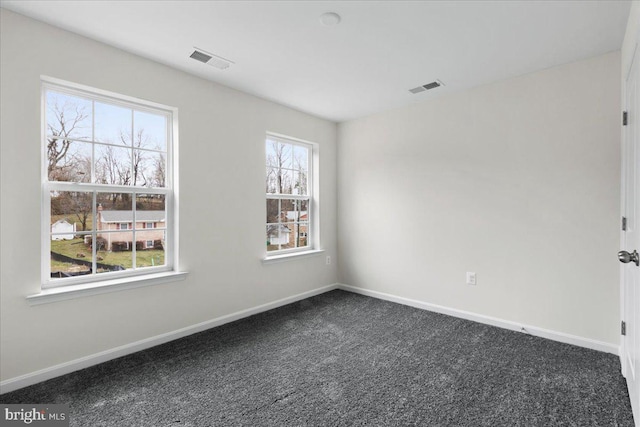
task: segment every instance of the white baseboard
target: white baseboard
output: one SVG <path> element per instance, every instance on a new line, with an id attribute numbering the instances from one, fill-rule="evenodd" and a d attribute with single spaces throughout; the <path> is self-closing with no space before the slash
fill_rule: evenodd
<path id="1" fill-rule="evenodd" d="M 0 395 L 63 375 L 143 350 L 202 331 L 292 303 L 336 289 L 337 283 L 319 288 L 258 306 L 213 319 L 177 330 L 145 339 L 84 357 L 10 379 L 0 382 Z"/>
<path id="2" fill-rule="evenodd" d="M 177 339 L 279 307 L 337 289 L 355 293 L 426 310 L 533 335 L 565 343 L 618 355 L 619 351 L 618 346 L 612 344 L 523 324 L 424 302 L 380 292 L 342 284 L 333 284 L 220 317 L 174 331 L 145 339 L 67 362 L 0 382 L 0 394 L 6 393 L 120 357 L 140 351 Z"/>
<path id="3" fill-rule="evenodd" d="M 568 344 L 613 354 L 619 355 L 619 347 L 613 344 L 608 343 L 528 325 L 521 324 L 510 321 L 460 310 L 389 294 L 343 284 L 338 284 L 337 288 L 347 291 L 409 306 L 473 321 L 524 333 Z"/>

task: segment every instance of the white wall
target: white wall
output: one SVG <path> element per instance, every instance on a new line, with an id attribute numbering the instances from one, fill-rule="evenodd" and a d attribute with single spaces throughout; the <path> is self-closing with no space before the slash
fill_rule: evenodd
<path id="1" fill-rule="evenodd" d="M 621 50 L 622 60 L 621 58 L 622 68 L 622 81 L 625 81 L 630 66 L 633 58 L 634 50 L 636 46 L 636 37 L 640 28 L 640 2 L 634 1 L 631 4 L 628 21 L 625 33 L 625 36 Z"/>
<path id="2" fill-rule="evenodd" d="M 266 130 L 317 142 L 320 148 L 321 241 L 327 255 L 336 255 L 336 125 L 192 76 L 2 9 L 0 30 L 1 130 L 0 290 L 0 373 L 4 380 L 256 306 L 337 282 L 336 265 L 326 266 L 323 255 L 267 265 L 261 263 L 265 251 L 264 142 Z M 185 281 L 29 307 L 25 297 L 40 291 L 39 250 L 40 236 L 40 75 L 45 75 L 178 107 L 180 122 L 180 268 L 191 273 Z"/>
<path id="3" fill-rule="evenodd" d="M 338 125 L 338 190 L 339 276 L 341 283 L 618 345 L 619 324 L 618 251 L 620 155 L 620 53 L 616 52 L 499 82 Z M 465 272 L 477 272 L 478 285 L 474 287 L 465 284 Z"/>

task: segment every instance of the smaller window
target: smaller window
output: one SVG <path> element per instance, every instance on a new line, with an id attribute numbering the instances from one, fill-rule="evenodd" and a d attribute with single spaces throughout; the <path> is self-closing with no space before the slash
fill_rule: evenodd
<path id="1" fill-rule="evenodd" d="M 147 240 L 146 243 L 146 248 L 152 248 L 154 247 L 154 243 L 153 240 Z"/>
<path id="2" fill-rule="evenodd" d="M 122 230 L 127 230 L 129 229 L 128 226 L 130 224 L 126 223 L 120 223 L 119 225 L 119 229 Z"/>
<path id="3" fill-rule="evenodd" d="M 150 228 L 155 228 L 154 224 L 156 223 L 153 222 L 146 222 L 145 224 L 145 228 L 149 229 Z"/>
<path id="4" fill-rule="evenodd" d="M 313 196 L 312 170 L 314 151 L 314 144 L 286 137 L 268 134 L 266 140 L 266 241 L 267 253 L 275 255 L 282 253 L 308 250 L 313 249 L 317 240 L 312 232 L 313 224 L 318 219 L 313 217 L 313 202 L 317 203 L 317 198 Z"/>

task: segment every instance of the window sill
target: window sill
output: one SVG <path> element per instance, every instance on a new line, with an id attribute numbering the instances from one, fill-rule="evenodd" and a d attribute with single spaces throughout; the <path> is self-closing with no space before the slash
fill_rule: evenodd
<path id="1" fill-rule="evenodd" d="M 30 295 L 26 297 L 30 305 L 36 305 L 100 294 L 153 285 L 182 280 L 186 278 L 188 272 L 164 272 L 162 273 L 150 274 L 142 276 L 122 278 L 79 285 L 73 285 L 55 288 L 43 289 L 39 294 Z"/>
<path id="2" fill-rule="evenodd" d="M 324 252 L 323 248 L 318 250 L 312 250 L 297 252 L 283 254 L 270 256 L 266 257 L 262 260 L 263 264 L 268 264 L 281 262 L 303 257 L 312 256 L 318 255 Z"/>

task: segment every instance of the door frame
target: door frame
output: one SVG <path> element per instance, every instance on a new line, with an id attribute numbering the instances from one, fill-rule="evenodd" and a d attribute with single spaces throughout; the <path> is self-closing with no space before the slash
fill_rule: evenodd
<path id="1" fill-rule="evenodd" d="M 621 106 L 622 106 L 620 118 L 621 132 L 621 180 L 620 219 L 626 215 L 627 211 L 627 206 L 626 193 L 627 187 L 626 178 L 627 174 L 628 138 L 630 127 L 625 128 L 622 124 L 622 111 L 629 111 L 630 107 L 628 103 L 627 90 L 627 82 L 635 66 L 639 75 L 637 78 L 636 90 L 640 92 L 640 31 L 639 27 L 635 35 L 633 51 L 631 58 L 625 70 L 622 70 L 621 76 L 622 80 L 621 89 Z M 625 268 L 625 264 L 620 263 L 620 273 L 619 277 L 620 295 L 620 322 L 627 321 L 626 303 Z M 621 365 L 621 373 L 626 378 L 629 374 L 626 353 L 628 336 L 620 334 L 619 356 Z M 621 251 L 628 249 L 626 232 L 619 227 L 620 237 L 619 243 Z M 636 426 L 640 424 L 640 401 L 634 405 L 632 401 L 632 410 L 639 412 L 634 414 Z M 640 141 L 636 141 L 636 149 L 640 149 Z M 636 117 L 638 117 L 640 112 L 635 111 Z M 640 93 L 636 96 L 640 99 Z M 632 120 L 630 116 L 628 120 Z M 640 166 L 638 170 L 640 173 Z"/>
<path id="2" fill-rule="evenodd" d="M 626 194 L 627 186 L 626 182 L 627 166 L 626 162 L 627 152 L 627 134 L 628 130 L 622 127 L 621 132 L 621 156 L 620 221 L 626 214 Z M 622 106 L 622 111 L 629 111 L 629 107 L 627 99 L 627 83 L 635 61 L 639 59 L 635 57 L 638 53 L 638 46 L 640 42 L 640 32 L 638 32 L 631 60 L 623 75 L 621 88 Z M 619 263 L 620 301 L 620 324 L 626 320 L 625 293 L 625 264 Z M 627 365 L 625 356 L 626 352 L 626 337 L 621 333 L 619 353 L 622 373 L 625 378 L 627 377 Z M 626 234 L 620 225 L 619 232 L 619 242 L 620 250 L 625 250 L 626 246 Z"/>

